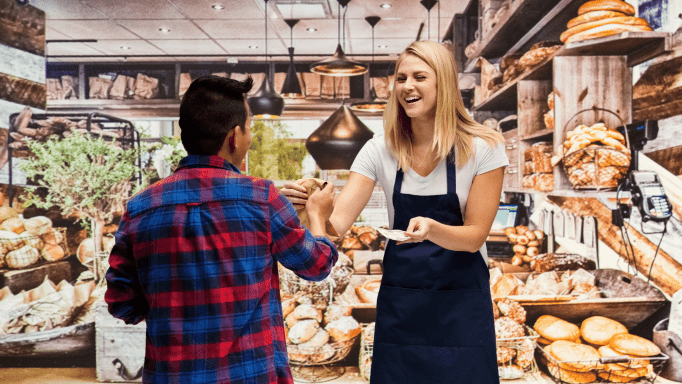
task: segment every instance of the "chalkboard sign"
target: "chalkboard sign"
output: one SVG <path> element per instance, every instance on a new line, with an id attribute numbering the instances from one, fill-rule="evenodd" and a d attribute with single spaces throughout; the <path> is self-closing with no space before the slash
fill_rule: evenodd
<path id="1" fill-rule="evenodd" d="M 665 26 L 668 16 L 668 2 L 671 0 L 639 0 L 638 11 L 639 13 L 639 17 L 645 19 L 649 24 L 652 29 L 657 30 Z"/>

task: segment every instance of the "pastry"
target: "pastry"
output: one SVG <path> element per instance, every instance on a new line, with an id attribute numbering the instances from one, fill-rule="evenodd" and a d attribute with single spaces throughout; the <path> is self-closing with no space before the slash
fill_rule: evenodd
<path id="1" fill-rule="evenodd" d="M 653 31 L 649 26 L 616 24 L 612 23 L 603 25 L 581 32 L 575 34 L 571 36 L 566 40 L 566 44 L 584 40 L 619 34 L 625 32 L 634 32 Z"/>
<path id="2" fill-rule="evenodd" d="M 587 2 L 580 7 L 578 11 L 578 15 L 582 15 L 594 11 L 613 11 L 622 13 L 629 16 L 635 16 L 635 7 L 623 1 L 619 0 L 595 0 Z"/>
<path id="3" fill-rule="evenodd" d="M 282 302 L 283 318 L 285 318 L 290 314 L 292 313 L 296 306 L 296 300 L 293 298 L 291 298 L 283 301 Z"/>
<path id="4" fill-rule="evenodd" d="M 580 334 L 580 330 L 576 325 L 550 315 L 544 315 L 539 317 L 533 327 L 542 337 L 552 341 L 563 340 L 575 340 L 579 338 Z"/>
<path id="5" fill-rule="evenodd" d="M 524 369 L 528 368 L 533 364 L 534 358 L 535 344 L 532 339 L 526 338 L 521 343 L 517 351 L 516 361 L 519 366 Z"/>
<path id="6" fill-rule="evenodd" d="M 495 334 L 497 339 L 503 339 L 525 337 L 525 332 L 522 326 L 510 318 L 505 316 L 506 317 L 501 317 L 495 320 Z"/>
<path id="7" fill-rule="evenodd" d="M 294 344 L 299 344 L 304 343 L 308 341 L 313 338 L 320 328 L 318 322 L 314 320 L 302 320 L 295 323 L 290 329 L 288 333 L 289 340 Z"/>
<path id="8" fill-rule="evenodd" d="M 352 311 L 352 307 L 336 303 L 332 303 L 327 309 L 324 315 L 324 325 L 328 324 L 344 316 L 351 316 Z"/>
<path id="9" fill-rule="evenodd" d="M 601 357 L 597 350 L 589 345 L 579 344 L 565 340 L 559 340 L 551 343 L 551 353 L 557 360 L 561 361 L 560 366 L 562 368 L 576 372 L 587 372 L 595 368 L 602 368 L 597 364 L 591 362 L 598 361 Z"/>
<path id="10" fill-rule="evenodd" d="M 311 319 L 315 320 L 319 323 L 323 320 L 323 316 L 322 312 L 318 309 L 309 304 L 303 304 L 296 307 L 292 313 L 294 319 L 298 320 Z"/>
<path id="11" fill-rule="evenodd" d="M 376 305 L 381 282 L 381 280 L 375 280 L 368 280 L 363 283 L 357 287 L 355 289 L 358 296 L 363 303 L 370 303 Z"/>
<path id="12" fill-rule="evenodd" d="M 497 359 L 497 364 L 500 365 L 507 363 L 512 361 L 516 354 L 516 350 L 512 348 L 498 346 L 496 349 Z"/>
<path id="13" fill-rule="evenodd" d="M 360 334 L 361 330 L 361 326 L 353 317 L 349 316 L 345 316 L 328 324 L 327 324 L 325 328 L 329 333 L 332 338 L 335 342 L 341 342 L 349 340 Z"/>
<path id="14" fill-rule="evenodd" d="M 603 25 L 610 24 L 640 26 L 644 26 L 648 27 L 649 25 L 647 21 L 637 17 L 626 16 L 622 17 L 617 17 L 592 21 L 578 25 L 565 31 L 561 34 L 560 39 L 562 42 L 566 42 L 568 38 L 578 33 L 584 32 Z"/>
<path id="15" fill-rule="evenodd" d="M 42 235 L 50 233 L 52 230 L 52 221 L 48 218 L 44 216 L 37 216 L 26 220 L 23 224 L 26 231 L 33 235 Z"/>
<path id="16" fill-rule="evenodd" d="M 599 10 L 597 11 L 591 11 L 583 14 L 574 18 L 567 23 L 567 28 L 569 29 L 582 24 L 590 22 L 599 20 L 612 18 L 617 17 L 623 17 L 628 16 L 623 13 L 614 11 L 605 11 Z"/>
<path id="17" fill-rule="evenodd" d="M 515 321 L 519 324 L 524 324 L 526 320 L 526 312 L 524 308 L 517 302 L 507 298 L 503 298 L 497 302 L 497 306 L 501 315 L 508 317 Z"/>
<path id="18" fill-rule="evenodd" d="M 304 349 L 311 348 L 315 348 L 324 346 L 329 340 L 329 336 L 328 332 L 323 329 L 318 329 L 312 338 L 307 341 L 303 343 L 299 344 L 299 348 Z"/>
<path id="19" fill-rule="evenodd" d="M 599 345 L 605 345 L 609 344 L 609 340 L 615 335 L 621 333 L 628 333 L 627 328 L 617 321 L 601 316 L 594 316 L 583 320 L 580 330 L 582 338 L 589 343 Z"/>
<path id="20" fill-rule="evenodd" d="M 661 353 L 660 348 L 652 342 L 644 338 L 626 333 L 621 333 L 613 336 L 609 341 L 609 345 L 612 350 L 619 353 L 642 357 L 656 356 Z"/>

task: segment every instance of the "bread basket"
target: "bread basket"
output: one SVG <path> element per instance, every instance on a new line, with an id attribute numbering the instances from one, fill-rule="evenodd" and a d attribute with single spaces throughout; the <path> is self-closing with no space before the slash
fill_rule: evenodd
<path id="1" fill-rule="evenodd" d="M 287 344 L 287 351 L 290 357 L 290 364 L 301 366 L 318 366 L 331 364 L 342 360 L 347 357 L 355 342 L 360 335 L 357 335 L 349 339 L 341 342 L 331 342 L 321 347 L 312 347 L 306 348 L 291 344 Z"/>
<path id="2" fill-rule="evenodd" d="M 53 228 L 50 233 L 43 235 L 34 235 L 24 231 L 24 234 L 14 236 L 10 238 L 0 238 L 0 269 L 6 268 L 11 269 L 22 269 L 35 266 L 35 265 L 59 260 L 69 256 L 69 252 L 66 239 L 66 228 Z M 49 251 L 51 247 L 59 247 L 63 250 L 56 255 Z"/>
<path id="3" fill-rule="evenodd" d="M 537 350 L 541 361 L 548 367 L 548 371 L 555 383 L 600 382 L 610 383 L 613 382 L 628 382 L 641 384 L 646 383 L 654 383 L 663 366 L 669 357 L 662 353 L 656 356 L 641 358 L 635 358 L 627 356 L 609 357 L 602 357 L 597 360 L 588 360 L 560 361 L 553 356 L 544 349 L 538 346 Z M 584 372 L 573 372 L 568 370 L 560 369 L 558 367 L 566 367 L 569 365 L 578 365 L 582 367 Z M 608 367 L 618 364 L 626 370 L 616 371 L 610 370 Z M 627 372 L 632 377 L 626 378 L 613 372 Z M 638 373 L 638 369 L 642 371 Z"/>
<path id="4" fill-rule="evenodd" d="M 514 380 L 528 375 L 532 375 L 538 372 L 538 367 L 534 357 L 534 352 L 537 345 L 536 341 L 540 336 L 536 331 L 527 325 L 523 325 L 526 336 L 520 337 L 496 339 L 496 350 L 498 357 L 498 370 L 501 380 Z M 500 362 L 500 358 L 505 355 L 513 356 L 507 360 L 509 361 Z M 525 359 L 524 363 L 519 361 L 520 358 Z"/>
<path id="5" fill-rule="evenodd" d="M 630 144 L 627 130 L 625 130 L 625 149 L 620 150 L 611 146 L 590 143 L 589 145 L 583 148 L 565 153 L 562 158 L 563 168 L 574 189 L 604 190 L 615 189 L 620 181 L 625 177 L 630 165 Z M 616 116 L 625 127 L 625 122 L 618 114 L 606 109 L 594 107 L 579 111 L 568 120 L 563 128 L 566 133 L 570 123 L 579 115 L 588 112 L 602 111 Z"/>

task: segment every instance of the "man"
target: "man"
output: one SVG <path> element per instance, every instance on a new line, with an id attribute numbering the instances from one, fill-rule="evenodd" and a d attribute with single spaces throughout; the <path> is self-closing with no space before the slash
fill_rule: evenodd
<path id="1" fill-rule="evenodd" d="M 117 231 L 116 242 L 109 259 L 110 267 L 106 275 L 108 286 L 105 298 L 111 314 L 129 324 L 136 324 L 146 319 L 147 329 L 143 383 L 293 383 L 287 357 L 277 267 L 277 261 L 304 279 L 318 281 L 327 277 L 338 256 L 335 246 L 325 237 L 325 223 L 333 209 L 334 189 L 332 184 L 311 196 L 306 207 L 310 220 L 310 231 L 301 226 L 293 207 L 271 181 L 242 175 L 238 169 L 251 143 L 250 120 L 244 95 L 253 85 L 251 78 L 243 82 L 207 75 L 194 81 L 184 96 L 180 109 L 181 140 L 189 155 L 182 160 L 173 175 L 154 184 L 131 199 Z"/>

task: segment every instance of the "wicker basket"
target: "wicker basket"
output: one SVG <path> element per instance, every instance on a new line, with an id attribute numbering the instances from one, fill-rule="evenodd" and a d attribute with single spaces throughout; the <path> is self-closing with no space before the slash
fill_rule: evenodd
<path id="1" fill-rule="evenodd" d="M 370 380 L 372 359 L 373 355 L 374 333 L 375 323 L 369 323 L 363 327 L 361 335 L 361 345 L 359 357 L 359 363 L 360 375 L 364 380 L 368 381 Z"/>
<path id="2" fill-rule="evenodd" d="M 496 339 L 496 346 L 498 358 L 498 371 L 502 380 L 509 380 L 518 379 L 525 376 L 532 375 L 538 372 L 538 367 L 534 357 L 534 352 L 537 346 L 536 340 L 541 336 L 536 331 L 524 324 L 524 328 L 527 336 L 511 338 Z M 519 366 L 523 369 L 524 375 L 514 376 L 512 372 L 516 372 L 518 370 L 511 370 L 513 364 Z M 504 354 L 514 357 L 502 363 L 499 362 L 499 357 Z M 526 361 L 522 363 L 517 360 L 522 356 Z"/>
<path id="3" fill-rule="evenodd" d="M 290 365 L 305 366 L 315 366 L 332 364 L 341 360 L 347 357 L 359 335 L 356 335 L 350 339 L 341 342 L 329 343 L 321 347 L 307 348 L 302 348 L 297 345 L 287 344 L 287 352 L 289 356 Z"/>
<path id="4" fill-rule="evenodd" d="M 625 129 L 626 150 L 620 150 L 610 146 L 602 145 L 590 145 L 585 148 L 565 154 L 563 158 L 563 168 L 574 189 L 594 189 L 598 190 L 615 189 L 619 183 L 626 175 L 629 168 L 631 159 L 629 137 Z M 582 113 L 600 111 L 606 112 L 615 115 L 625 127 L 625 121 L 617 114 L 612 111 L 595 107 L 579 111 L 567 121 L 564 127 L 564 133 L 575 118 Z"/>
<path id="5" fill-rule="evenodd" d="M 60 246 L 64 252 L 62 259 L 69 256 L 69 252 L 66 237 L 66 228 L 52 228 L 59 235 L 47 237 L 49 235 L 22 235 L 15 238 L 4 239 L 0 239 L 0 268 L 21 269 L 32 267 L 39 264 L 52 262 L 41 256 L 43 249 L 47 246 Z M 12 256 L 17 258 L 20 266 L 14 263 L 8 263 L 7 258 L 11 252 L 20 252 L 20 254 L 12 254 Z M 52 240 L 58 240 L 53 244 Z"/>

